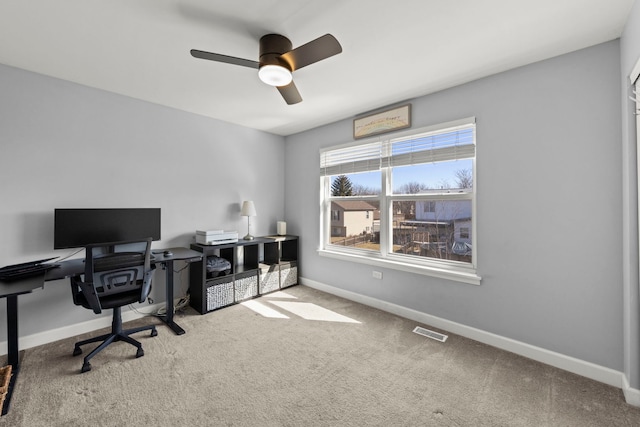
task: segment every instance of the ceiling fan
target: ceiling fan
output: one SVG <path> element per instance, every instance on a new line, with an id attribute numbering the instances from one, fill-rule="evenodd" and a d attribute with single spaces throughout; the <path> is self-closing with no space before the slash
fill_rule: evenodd
<path id="1" fill-rule="evenodd" d="M 192 49 L 190 52 L 193 57 L 203 59 L 243 66 L 258 69 L 259 78 L 265 83 L 276 87 L 286 102 L 290 105 L 301 102 L 302 98 L 292 79 L 292 72 L 311 64 L 333 56 L 342 52 L 342 47 L 333 35 L 327 34 L 298 47 L 293 50 L 291 41 L 284 36 L 277 34 L 267 34 L 260 38 L 259 47 L 259 61 L 256 61 Z"/>

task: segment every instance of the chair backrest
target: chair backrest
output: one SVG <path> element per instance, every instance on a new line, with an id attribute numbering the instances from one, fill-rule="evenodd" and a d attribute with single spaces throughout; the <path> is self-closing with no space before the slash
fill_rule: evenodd
<path id="1" fill-rule="evenodd" d="M 142 241 L 124 242 L 108 245 L 94 245 L 85 247 L 85 271 L 83 275 L 71 279 L 72 292 L 75 304 L 90 308 L 97 314 L 101 312 L 103 308 L 110 308 L 135 302 L 143 303 L 151 291 L 151 282 L 155 267 L 150 264 L 152 238 Z"/>

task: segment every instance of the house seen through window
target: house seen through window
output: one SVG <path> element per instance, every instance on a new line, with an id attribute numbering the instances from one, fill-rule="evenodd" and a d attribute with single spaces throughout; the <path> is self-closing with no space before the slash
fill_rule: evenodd
<path id="1" fill-rule="evenodd" d="M 322 250 L 423 266 L 447 266 L 451 268 L 474 268 L 475 184 L 475 119 L 465 120 L 419 130 L 414 130 L 353 144 L 326 149 L 321 152 L 321 180 L 323 213 L 321 217 Z"/>

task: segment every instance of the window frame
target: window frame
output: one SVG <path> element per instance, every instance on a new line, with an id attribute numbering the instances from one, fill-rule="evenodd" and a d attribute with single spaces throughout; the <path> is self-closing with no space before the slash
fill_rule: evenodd
<path id="1" fill-rule="evenodd" d="M 435 192 L 412 194 L 393 194 L 391 186 L 391 178 L 393 166 L 380 164 L 381 180 L 381 190 L 379 195 L 355 196 L 345 196 L 339 197 L 331 196 L 331 179 L 334 174 L 320 174 L 320 245 L 317 251 L 321 256 L 361 263 L 477 285 L 481 283 L 481 278 L 477 273 L 477 199 L 476 158 L 475 153 L 472 159 L 472 171 L 473 187 L 467 191 L 451 193 L 446 190 Z M 429 202 L 443 199 L 450 200 L 471 200 L 471 221 L 470 232 L 473 249 L 470 263 L 459 261 L 422 257 L 404 254 L 394 254 L 392 248 L 392 231 L 393 205 L 395 201 L 411 200 Z M 380 251 L 340 246 L 331 244 L 331 203 L 338 200 L 361 201 L 377 201 L 380 207 Z M 427 132 L 445 132 L 449 129 L 462 126 L 474 126 L 473 141 L 474 147 L 476 142 L 475 118 L 473 117 L 413 130 L 408 130 L 381 135 L 374 139 L 370 139 L 324 148 L 320 154 L 343 149 L 355 148 L 368 145 L 378 141 L 382 143 Z"/>

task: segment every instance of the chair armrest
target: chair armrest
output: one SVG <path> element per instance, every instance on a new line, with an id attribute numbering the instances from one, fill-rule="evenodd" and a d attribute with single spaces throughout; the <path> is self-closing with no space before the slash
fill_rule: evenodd
<path id="1" fill-rule="evenodd" d="M 149 270 L 144 273 L 143 282 L 139 302 L 143 304 L 150 293 L 152 284 L 153 275 L 157 266 L 152 265 Z"/>
<path id="2" fill-rule="evenodd" d="M 80 301 L 77 301 L 76 296 L 76 290 L 78 287 L 79 288 L 83 296 L 95 314 L 99 314 L 102 312 L 100 303 L 96 292 L 94 287 L 92 283 L 87 283 L 81 280 L 81 276 L 74 276 L 70 278 L 73 287 L 77 288 L 73 290 L 74 302 L 75 303 L 80 306 Z"/>

